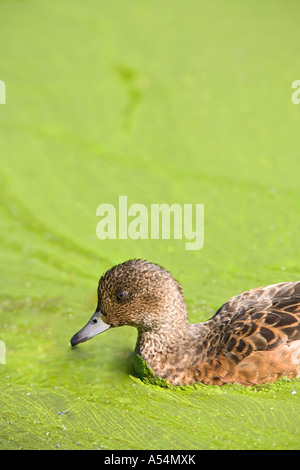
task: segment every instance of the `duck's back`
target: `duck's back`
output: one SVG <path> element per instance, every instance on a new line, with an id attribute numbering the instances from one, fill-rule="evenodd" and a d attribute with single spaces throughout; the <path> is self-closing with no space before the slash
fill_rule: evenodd
<path id="1" fill-rule="evenodd" d="M 245 292 L 232 298 L 221 307 L 213 318 L 206 323 L 211 332 L 208 339 L 207 359 L 201 368 L 201 382 L 220 384 L 234 382 L 250 385 L 259 383 L 272 382 L 281 376 L 294 377 L 300 375 L 300 281 L 277 284 Z"/>

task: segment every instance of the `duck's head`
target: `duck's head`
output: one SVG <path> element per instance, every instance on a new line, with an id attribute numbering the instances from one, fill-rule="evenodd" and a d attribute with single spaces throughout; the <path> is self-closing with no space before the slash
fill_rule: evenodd
<path id="1" fill-rule="evenodd" d="M 71 345 L 75 346 L 80 343 L 86 341 L 112 327 L 127 325 L 134 326 L 140 331 L 157 331 L 177 324 L 181 326 L 187 322 L 187 313 L 181 287 L 171 274 L 157 264 L 142 260 L 130 260 L 113 267 L 100 278 L 98 289 L 98 302 L 96 311 L 85 326 L 71 338 Z"/>

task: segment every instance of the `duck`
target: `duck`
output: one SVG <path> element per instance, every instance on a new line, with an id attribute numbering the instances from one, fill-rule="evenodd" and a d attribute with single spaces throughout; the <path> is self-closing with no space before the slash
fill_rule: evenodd
<path id="1" fill-rule="evenodd" d="M 71 338 L 71 346 L 73 347 L 107 330 L 125 325 L 129 325 L 137 329 L 136 353 L 149 367 L 156 377 L 166 380 L 168 384 L 181 386 L 199 383 L 220 386 L 231 383 L 247 386 L 274 382 L 281 377 L 291 378 L 300 376 L 300 282 L 283 282 L 249 290 L 233 297 L 222 305 L 211 319 L 200 323 L 189 323 L 187 308 L 181 285 L 174 278 L 170 272 L 158 264 L 141 259 L 132 259 L 114 266 L 102 275 L 99 281 L 97 293 L 98 299 L 96 310 L 86 325 Z"/>

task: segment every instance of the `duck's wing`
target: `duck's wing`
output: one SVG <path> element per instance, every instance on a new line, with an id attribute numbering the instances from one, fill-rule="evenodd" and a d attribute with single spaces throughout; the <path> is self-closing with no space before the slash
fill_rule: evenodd
<path id="1" fill-rule="evenodd" d="M 214 355 L 223 355 L 238 363 L 254 351 L 271 350 L 295 340 L 300 340 L 300 281 L 277 284 L 261 288 L 254 289 L 234 297 L 224 304 L 210 321 L 214 324 L 214 332 L 218 331 L 218 340 L 215 344 Z"/>

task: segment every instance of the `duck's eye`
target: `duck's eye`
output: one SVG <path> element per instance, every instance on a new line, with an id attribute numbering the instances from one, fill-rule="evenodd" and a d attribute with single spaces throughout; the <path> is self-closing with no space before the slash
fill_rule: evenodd
<path id="1" fill-rule="evenodd" d="M 122 301 L 128 298 L 128 294 L 130 294 L 126 291 L 119 291 L 116 296 L 117 301 Z"/>

